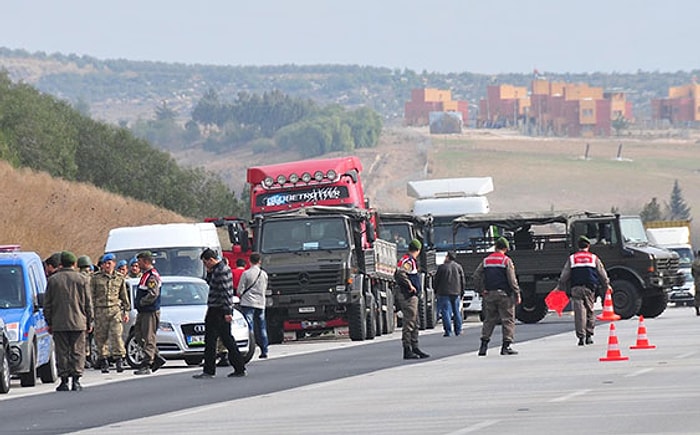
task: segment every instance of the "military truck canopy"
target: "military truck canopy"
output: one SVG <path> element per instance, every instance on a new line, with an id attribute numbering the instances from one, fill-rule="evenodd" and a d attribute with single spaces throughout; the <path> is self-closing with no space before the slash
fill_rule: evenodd
<path id="1" fill-rule="evenodd" d="M 526 225 L 543 225 L 555 223 L 561 223 L 566 224 L 571 220 L 577 218 L 581 218 L 612 217 L 614 215 L 582 211 L 574 211 L 550 212 L 524 212 L 502 213 L 478 214 L 469 214 L 461 216 L 453 220 L 453 230 L 456 232 L 458 228 L 462 227 L 471 228 L 486 228 L 494 225 L 507 230 L 516 230 Z"/>

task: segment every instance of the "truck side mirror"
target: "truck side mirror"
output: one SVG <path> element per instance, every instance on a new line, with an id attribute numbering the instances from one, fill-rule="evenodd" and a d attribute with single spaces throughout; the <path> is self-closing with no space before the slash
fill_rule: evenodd
<path id="1" fill-rule="evenodd" d="M 250 250 L 249 235 L 248 231 L 246 230 L 242 230 L 239 234 L 239 240 L 242 252 L 247 252 Z"/>
<path id="2" fill-rule="evenodd" d="M 370 223 L 369 220 L 366 225 L 366 234 L 368 242 L 373 243 L 375 240 L 375 228 L 371 221 Z"/>

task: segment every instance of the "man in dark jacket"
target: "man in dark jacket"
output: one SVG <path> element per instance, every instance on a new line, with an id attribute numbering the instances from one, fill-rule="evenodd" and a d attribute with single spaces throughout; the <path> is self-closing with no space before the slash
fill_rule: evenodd
<path id="1" fill-rule="evenodd" d="M 447 337 L 452 335 L 452 328 L 454 325 L 454 334 L 458 336 L 461 334 L 463 321 L 462 318 L 460 299 L 463 293 L 466 281 L 463 269 L 460 264 L 456 262 L 456 254 L 453 252 L 448 252 L 443 264 L 439 266 L 435 278 L 435 286 L 437 294 L 437 306 L 442 319 L 444 332 L 443 336 Z"/>
<path id="2" fill-rule="evenodd" d="M 203 372 L 192 376 L 196 379 L 207 379 L 215 377 L 216 365 L 217 339 L 221 339 L 222 343 L 228 351 L 229 362 L 234 368 L 234 372 L 230 373 L 227 377 L 241 377 L 246 376 L 245 361 L 237 346 L 235 341 L 231 334 L 231 322 L 233 318 L 233 299 L 234 295 L 232 271 L 228 265 L 218 257 L 217 253 L 211 249 L 205 249 L 200 256 L 207 270 L 207 281 L 209 285 L 209 293 L 207 303 L 208 308 L 205 317 L 205 347 Z"/>
<path id="3" fill-rule="evenodd" d="M 77 257 L 69 251 L 62 251 L 61 256 L 61 268 L 49 277 L 44 300 L 44 313 L 49 330 L 55 340 L 58 374 L 62 380 L 56 391 L 69 391 L 69 377 L 73 380 L 72 391 L 82 391 L 79 380 L 83 372 L 86 354 L 85 350 L 86 334 L 92 331 L 93 309 L 87 278 L 76 270 Z"/>

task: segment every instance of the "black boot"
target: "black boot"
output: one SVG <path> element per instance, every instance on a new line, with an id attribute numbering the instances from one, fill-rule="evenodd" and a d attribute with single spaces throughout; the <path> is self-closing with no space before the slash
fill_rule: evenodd
<path id="1" fill-rule="evenodd" d="M 69 378 L 67 377 L 61 377 L 61 381 L 59 385 L 56 389 L 56 391 L 68 391 L 70 390 L 69 385 Z"/>
<path id="2" fill-rule="evenodd" d="M 578 346 L 584 346 L 584 339 L 583 337 L 579 337 L 578 340 Z"/>
<path id="3" fill-rule="evenodd" d="M 83 388 L 79 381 L 80 377 L 81 376 L 73 376 L 72 391 L 82 391 Z"/>
<path id="4" fill-rule="evenodd" d="M 590 345 L 594 343 L 594 342 L 591 335 L 587 335 L 585 340 L 585 344 L 588 345 Z"/>
<path id="5" fill-rule="evenodd" d="M 489 340 L 487 339 L 481 339 L 481 343 L 478 354 L 480 356 L 485 356 L 487 353 Z"/>
<path id="6" fill-rule="evenodd" d="M 427 358 L 431 355 L 427 354 L 419 349 L 417 345 L 412 348 L 412 352 L 422 359 L 425 358 Z"/>
<path id="7" fill-rule="evenodd" d="M 109 373 L 109 362 L 108 358 L 103 358 L 100 360 L 100 364 L 101 372 L 106 374 Z"/>
<path id="8" fill-rule="evenodd" d="M 403 359 L 418 359 L 420 358 L 417 354 L 412 351 L 410 347 L 405 346 L 404 348 Z"/>
<path id="9" fill-rule="evenodd" d="M 121 373 L 124 371 L 123 362 L 123 358 L 121 357 L 117 357 L 115 363 L 115 365 L 117 373 Z"/>
<path id="10" fill-rule="evenodd" d="M 502 345 L 501 351 L 501 355 L 516 355 L 519 353 L 518 352 L 511 348 L 511 342 L 507 341 L 504 341 Z"/>

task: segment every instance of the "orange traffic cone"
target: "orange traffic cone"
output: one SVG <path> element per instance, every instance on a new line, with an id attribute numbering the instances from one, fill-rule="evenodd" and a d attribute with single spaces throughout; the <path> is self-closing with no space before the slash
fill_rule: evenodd
<path id="1" fill-rule="evenodd" d="M 637 340 L 636 344 L 630 347 L 630 349 L 655 349 L 656 347 L 655 345 L 651 345 L 648 340 L 647 335 L 646 328 L 644 324 L 644 318 L 641 314 L 639 317 L 639 324 L 638 329 Z"/>
<path id="2" fill-rule="evenodd" d="M 605 294 L 603 309 L 603 311 L 601 315 L 596 316 L 597 319 L 603 321 L 611 321 L 620 320 L 621 318 L 620 316 L 614 313 L 613 303 L 612 298 L 612 292 L 611 288 L 608 288 Z"/>
<path id="3" fill-rule="evenodd" d="M 608 348 L 606 357 L 599 358 L 600 361 L 621 361 L 628 360 L 629 358 L 621 355 L 618 342 L 617 337 L 615 333 L 615 327 L 614 323 L 610 323 L 610 333 L 608 343 Z"/>

